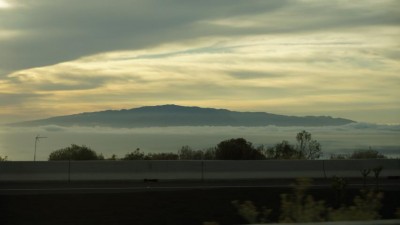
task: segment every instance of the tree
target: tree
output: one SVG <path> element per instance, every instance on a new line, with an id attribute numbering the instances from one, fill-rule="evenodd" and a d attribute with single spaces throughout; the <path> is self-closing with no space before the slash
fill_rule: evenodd
<path id="1" fill-rule="evenodd" d="M 63 160 L 101 160 L 105 158 L 100 154 L 99 156 L 95 151 L 84 145 L 80 146 L 75 144 L 73 144 L 69 147 L 68 147 L 54 151 L 49 155 L 49 159 L 50 161 Z"/>
<path id="2" fill-rule="evenodd" d="M 232 139 L 223 141 L 218 144 L 216 148 L 215 155 L 217 160 L 250 160 L 265 159 L 265 156 L 258 150 L 253 147 L 252 143 L 249 142 L 243 138 L 238 138 L 236 139 Z"/>
<path id="3" fill-rule="evenodd" d="M 331 159 L 383 159 L 387 158 L 386 156 L 379 152 L 370 148 L 371 149 L 365 150 L 358 150 L 354 151 L 350 154 L 331 154 L 330 160 Z"/>
<path id="4" fill-rule="evenodd" d="M 118 160 L 118 156 L 114 154 L 112 154 L 112 156 L 106 159 L 108 160 L 112 160 L 113 161 Z"/>
<path id="5" fill-rule="evenodd" d="M 375 150 L 369 149 L 367 150 L 359 150 L 355 151 L 351 154 L 349 158 L 352 159 L 382 159 L 387 157 Z"/>
<path id="6" fill-rule="evenodd" d="M 182 146 L 182 148 L 178 151 L 178 155 L 180 160 L 200 160 L 204 159 L 204 152 L 200 150 L 194 150 L 192 149 L 188 146 Z"/>
<path id="7" fill-rule="evenodd" d="M 280 143 L 276 144 L 274 147 L 268 148 L 266 152 L 267 156 L 267 158 L 272 159 L 297 159 L 301 157 L 301 154 L 296 150 L 294 146 L 289 144 L 289 142 L 284 140 Z"/>
<path id="8" fill-rule="evenodd" d="M 216 158 L 216 149 L 215 147 L 211 147 L 211 148 L 204 149 L 203 152 L 204 160 L 215 160 Z"/>
<path id="9" fill-rule="evenodd" d="M 308 131 L 303 130 L 296 135 L 296 139 L 298 143 L 297 148 L 297 149 L 301 155 L 301 158 L 310 159 L 317 159 L 322 156 L 322 152 L 320 143 L 317 141 L 312 139 L 312 137 L 311 133 L 307 132 Z"/>
<path id="10" fill-rule="evenodd" d="M 141 153 L 140 148 L 137 148 L 136 150 L 132 152 L 125 155 L 122 159 L 123 160 L 143 160 L 148 159 L 146 155 L 142 152 Z"/>
<path id="11" fill-rule="evenodd" d="M 146 157 L 151 160 L 178 160 L 179 157 L 178 154 L 174 153 L 148 153 Z"/>
<path id="12" fill-rule="evenodd" d="M 376 189 L 379 190 L 379 176 L 383 168 L 382 166 L 379 166 L 372 169 L 372 170 L 374 174 L 376 183 Z"/>

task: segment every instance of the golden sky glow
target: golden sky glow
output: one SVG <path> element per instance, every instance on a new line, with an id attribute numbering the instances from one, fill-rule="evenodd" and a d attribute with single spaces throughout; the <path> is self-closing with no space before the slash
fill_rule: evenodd
<path id="1" fill-rule="evenodd" d="M 12 6 L 8 3 L 8 2 L 4 0 L 0 0 L 0 8 L 8 8 Z"/>
<path id="2" fill-rule="evenodd" d="M 0 15 L 0 33 L 0 71 L 0 123 L 90 111 L 139 107 L 145 105 L 174 104 L 222 108 L 241 111 L 260 111 L 291 115 L 327 115 L 374 123 L 400 123 L 400 49 L 399 6 L 398 1 L 340 1 L 267 1 L 270 3 L 251 2 L 246 5 L 236 0 L 227 7 L 222 2 L 187 3 L 179 10 L 173 7 L 179 5 L 179 1 L 172 1 L 170 6 L 163 5 L 162 1 L 125 1 L 110 8 L 106 1 L 81 3 L 80 7 L 72 6 L 65 0 L 53 4 L 48 0 L 38 0 L 32 3 Z M 75 14 L 73 19 L 66 14 L 57 14 L 59 7 L 66 7 L 66 12 Z M 147 14 L 133 8 L 143 8 Z M 126 10 L 127 5 L 132 7 L 132 11 Z M 35 18 L 38 11 L 44 14 Z M 92 4 L 92 14 L 87 11 Z M 18 10 L 24 10 L 23 17 Z"/>

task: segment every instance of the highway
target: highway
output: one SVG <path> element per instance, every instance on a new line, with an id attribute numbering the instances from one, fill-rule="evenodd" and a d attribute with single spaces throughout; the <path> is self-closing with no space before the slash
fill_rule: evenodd
<path id="1" fill-rule="evenodd" d="M 247 200 L 254 201 L 272 208 L 275 212 L 279 211 L 280 196 L 284 193 L 292 193 L 294 179 L 208 180 L 204 181 L 196 180 L 161 180 L 157 182 L 140 180 L 130 181 L 73 181 L 69 182 L 61 181 L 38 181 L 0 182 L 0 209 L 4 224 L 106 224 L 201 224 L 205 221 L 217 221 L 226 224 L 237 224 L 238 216 L 232 205 L 233 200 Z M 383 218 L 393 218 L 393 211 L 398 205 L 399 199 L 400 179 L 381 178 L 379 188 L 384 191 L 383 210 Z M 309 191 L 316 199 L 323 200 L 333 204 L 335 200 L 334 192 L 331 186 L 331 179 L 314 179 Z M 345 192 L 349 199 L 360 193 L 359 189 L 363 187 L 363 181 L 359 178 L 348 178 L 348 185 Z M 374 178 L 368 177 L 368 187 L 376 187 Z"/>
<path id="2" fill-rule="evenodd" d="M 71 193 L 75 194 L 96 193 L 125 193 L 136 192 L 184 190 L 199 189 L 221 189 L 260 188 L 279 188 L 286 189 L 291 188 L 295 181 L 294 179 L 263 179 L 261 180 L 217 180 L 204 182 L 198 181 L 155 181 L 141 182 L 137 181 L 133 182 L 122 181 L 118 182 L 116 181 L 112 182 L 108 181 L 96 182 L 72 182 L 68 183 L 62 182 L 14 182 L 0 183 L 0 195 L 14 195 L 37 194 L 67 194 Z M 382 190 L 400 190 L 400 179 L 379 179 L 379 188 Z M 331 188 L 332 180 L 328 179 L 314 179 L 310 188 L 315 189 L 324 189 Z M 348 184 L 346 188 L 359 189 L 363 188 L 363 180 L 355 178 L 353 179 L 347 179 Z M 371 179 L 367 182 L 367 187 L 375 187 L 375 181 Z"/>
<path id="3" fill-rule="evenodd" d="M 181 160 L 169 161 L 144 160 L 132 161 L 57 161 L 35 162 L 0 162 L 0 194 L 70 193 L 113 193 L 147 191 L 230 188 L 288 188 L 298 176 L 314 179 L 313 188 L 326 188 L 331 186 L 332 177 L 338 177 L 345 178 L 351 188 L 360 188 L 364 185 L 361 172 L 366 169 L 382 168 L 379 177 L 380 188 L 390 189 L 395 188 L 400 189 L 400 160 L 392 159 L 378 159 L 374 160 L 248 160 L 232 160 L 220 161 L 216 160 L 202 161 L 198 160 L 188 161 Z M 367 184 L 373 186 L 376 180 L 372 171 L 367 178 Z"/>

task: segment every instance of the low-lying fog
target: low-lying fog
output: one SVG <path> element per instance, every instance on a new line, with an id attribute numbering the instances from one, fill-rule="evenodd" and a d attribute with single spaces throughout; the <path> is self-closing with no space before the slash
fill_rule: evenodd
<path id="1" fill-rule="evenodd" d="M 138 148 L 145 152 L 177 152 L 182 146 L 187 145 L 195 149 L 202 149 L 216 146 L 220 142 L 227 139 L 242 137 L 253 143 L 254 146 L 262 145 L 271 146 L 283 140 L 287 140 L 295 145 L 295 137 L 298 132 L 306 130 L 312 134 L 313 138 L 321 143 L 325 158 L 329 158 L 331 153 L 349 153 L 354 150 L 371 148 L 391 157 L 400 157 L 400 125 L 380 125 L 360 123 L 341 126 L 329 127 L 279 127 L 274 126 L 258 127 L 163 127 L 122 129 L 98 127 L 70 127 L 48 126 L 34 128 L 0 127 L 0 156 L 7 156 L 10 161 L 26 161 L 33 160 L 35 141 L 36 135 L 48 137 L 37 142 L 37 160 L 48 160 L 49 152 L 75 144 L 88 146 L 107 157 L 115 154 L 120 157 Z"/>

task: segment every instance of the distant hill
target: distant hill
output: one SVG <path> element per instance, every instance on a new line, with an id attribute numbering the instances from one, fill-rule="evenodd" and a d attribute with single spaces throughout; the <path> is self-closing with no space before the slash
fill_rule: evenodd
<path id="1" fill-rule="evenodd" d="M 279 115 L 262 112 L 239 112 L 221 109 L 193 107 L 189 107 L 174 105 L 163 105 L 159 106 L 147 106 L 138 108 L 118 110 L 111 110 L 96 112 L 91 112 L 55 117 L 39 120 L 29 121 L 11 124 L 14 126 L 39 126 L 48 125 L 71 126 L 98 126 L 127 128 L 134 127 L 155 127 L 178 126 L 264 126 L 268 125 L 285 126 L 334 126 L 352 123 L 355 121 L 341 118 L 334 118 L 327 116 L 307 116 L 303 117 Z"/>

